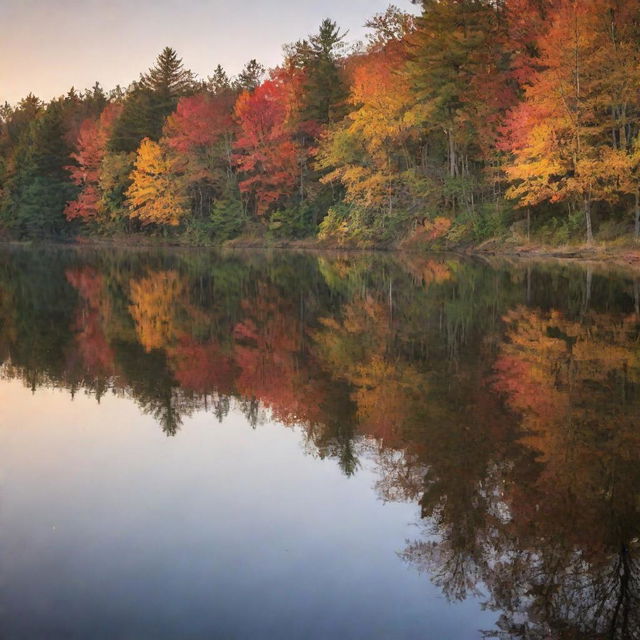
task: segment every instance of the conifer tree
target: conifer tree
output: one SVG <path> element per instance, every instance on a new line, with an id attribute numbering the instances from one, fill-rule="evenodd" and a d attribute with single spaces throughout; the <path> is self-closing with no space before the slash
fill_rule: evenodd
<path id="1" fill-rule="evenodd" d="M 52 235 L 62 232 L 64 225 L 63 211 L 66 203 L 74 195 L 75 189 L 71 182 L 69 173 L 66 167 L 71 149 L 66 141 L 65 108 L 69 106 L 68 99 L 62 98 L 50 103 L 38 118 L 33 121 L 18 147 L 15 159 L 15 172 L 9 188 L 9 193 L 3 207 L 3 213 L 9 227 L 22 236 L 35 236 Z"/>
<path id="2" fill-rule="evenodd" d="M 145 89 L 138 83 L 134 83 L 128 92 L 124 101 L 122 112 L 113 129 L 109 144 L 110 151 L 117 152 L 131 153 L 136 151 L 142 139 L 147 137 L 154 140 L 160 139 L 164 119 L 156 112 L 153 95 L 149 90 Z"/>
<path id="3" fill-rule="evenodd" d="M 126 98 L 122 114 L 114 129 L 110 146 L 113 151 L 129 153 L 137 149 L 142 139 L 146 137 L 156 141 L 160 138 L 166 117 L 175 110 L 180 97 L 192 93 L 195 87 L 193 74 L 184 67 L 176 52 L 171 47 L 166 47 L 157 58 L 154 66 L 146 74 L 142 74 L 139 82 L 133 84 Z"/>
<path id="4" fill-rule="evenodd" d="M 346 33 L 341 33 L 335 22 L 325 18 L 321 24 L 318 33 L 294 45 L 293 55 L 304 71 L 305 77 L 303 88 L 303 103 L 301 109 L 301 116 L 303 120 L 313 121 L 322 124 L 337 122 L 345 115 L 348 90 L 343 79 L 339 63 Z"/>
<path id="5" fill-rule="evenodd" d="M 265 73 L 265 67 L 256 61 L 256 59 L 252 59 L 246 63 L 242 70 L 235 80 L 234 87 L 237 91 L 254 91 L 260 84 Z"/>
<path id="6" fill-rule="evenodd" d="M 141 76 L 140 83 L 141 87 L 168 100 L 174 100 L 191 92 L 194 85 L 194 80 L 192 72 L 184 68 L 182 61 L 177 55 L 176 51 L 169 47 L 165 47 L 156 60 L 155 66 Z"/>
<path id="7" fill-rule="evenodd" d="M 207 78 L 206 86 L 209 91 L 210 92 L 215 95 L 219 95 L 228 92 L 232 89 L 230 78 L 222 66 L 219 63 L 214 70 L 213 75 Z"/>

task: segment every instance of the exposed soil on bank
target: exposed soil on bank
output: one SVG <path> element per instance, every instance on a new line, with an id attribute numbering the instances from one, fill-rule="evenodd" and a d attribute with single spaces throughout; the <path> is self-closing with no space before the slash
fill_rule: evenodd
<path id="1" fill-rule="evenodd" d="M 479 245 L 457 248 L 456 251 L 470 255 L 476 255 L 538 259 L 552 259 L 616 264 L 635 268 L 640 270 L 640 244 L 616 242 L 595 242 L 591 244 L 555 246 L 550 246 L 534 243 L 517 244 L 512 242 L 507 243 L 496 240 L 489 240 Z"/>

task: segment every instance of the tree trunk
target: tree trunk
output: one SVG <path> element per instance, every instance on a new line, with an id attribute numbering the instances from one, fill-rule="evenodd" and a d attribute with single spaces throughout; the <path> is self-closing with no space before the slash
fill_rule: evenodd
<path id="1" fill-rule="evenodd" d="M 585 195 L 583 200 L 585 220 L 586 224 L 586 230 L 587 244 L 591 245 L 593 242 L 592 224 L 591 213 L 591 205 L 589 196 Z"/>
<path id="2" fill-rule="evenodd" d="M 636 242 L 640 241 L 640 185 L 637 185 L 635 192 L 635 214 L 634 237 Z"/>
<path id="3" fill-rule="evenodd" d="M 455 143 L 453 133 L 450 129 L 448 136 L 449 148 L 449 169 L 450 177 L 455 177 L 457 173 L 457 159 L 456 154 Z"/>
<path id="4" fill-rule="evenodd" d="M 300 164 L 300 183 L 299 188 L 300 202 L 301 206 L 304 202 L 304 161 L 305 160 L 301 159 Z"/>

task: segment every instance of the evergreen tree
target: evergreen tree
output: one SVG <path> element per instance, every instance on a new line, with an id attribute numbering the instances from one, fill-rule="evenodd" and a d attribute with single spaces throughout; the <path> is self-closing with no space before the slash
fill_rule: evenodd
<path id="1" fill-rule="evenodd" d="M 341 33 L 335 22 L 325 18 L 321 24 L 318 33 L 296 45 L 298 55 L 300 59 L 306 76 L 303 94 L 303 102 L 301 113 L 303 119 L 325 124 L 336 122 L 346 114 L 346 101 L 348 93 L 339 65 L 340 53 L 344 46 L 344 39 L 347 33 Z"/>
<path id="2" fill-rule="evenodd" d="M 443 206 L 475 214 L 478 202 L 485 200 L 486 168 L 498 163 L 496 147 L 500 123 L 505 113 L 515 102 L 517 88 L 509 75 L 509 51 L 504 47 L 506 26 L 495 3 L 490 0 L 423 0 L 423 13 L 417 20 L 417 28 L 409 37 L 409 71 L 415 102 L 421 111 L 419 115 L 427 132 L 429 149 L 433 177 L 440 182 Z"/>
<path id="3" fill-rule="evenodd" d="M 69 161 L 70 147 L 66 141 L 65 110 L 73 106 L 73 99 L 69 97 L 52 101 L 38 118 L 32 122 L 27 133 L 22 138 L 16 150 L 14 173 L 7 187 L 8 194 L 3 203 L 2 212 L 5 224 L 22 236 L 49 236 L 62 233 L 65 222 L 63 212 L 66 202 L 73 197 L 75 190 L 66 167 Z"/>
<path id="4" fill-rule="evenodd" d="M 33 121 L 44 108 L 43 102 L 30 92 L 26 97 L 21 100 L 12 112 L 7 112 L 6 119 L 7 134 L 13 144 L 17 143 L 20 137 L 28 128 Z"/>
<path id="5" fill-rule="evenodd" d="M 238 91 L 254 91 L 260 84 L 265 73 L 265 67 L 252 58 L 244 67 L 233 83 L 233 87 Z"/>
<path id="6" fill-rule="evenodd" d="M 156 60 L 156 64 L 147 73 L 142 75 L 140 81 L 141 87 L 160 97 L 175 101 L 181 96 L 191 92 L 194 85 L 194 78 L 192 72 L 184 68 L 182 61 L 177 55 L 176 51 L 169 47 L 165 47 Z"/>
<path id="7" fill-rule="evenodd" d="M 92 116 L 96 117 L 100 115 L 108 103 L 108 98 L 99 82 L 96 82 L 91 89 L 87 89 L 83 92 L 82 97 L 86 112 L 85 117 Z"/>
<path id="8" fill-rule="evenodd" d="M 136 151 L 142 139 L 147 138 L 158 140 L 161 135 L 164 118 L 156 108 L 156 102 L 151 91 L 142 87 L 139 83 L 134 83 L 128 92 L 124 102 L 122 112 L 113 129 L 109 144 L 110 151 L 131 153 Z"/>
<path id="9" fill-rule="evenodd" d="M 166 117 L 174 111 L 180 97 L 192 93 L 196 87 L 192 72 L 184 68 L 181 60 L 172 48 L 166 47 L 156 59 L 156 64 L 146 74 L 142 74 L 139 82 L 133 84 L 125 100 L 123 112 L 113 131 L 110 146 L 114 152 L 135 152 L 143 138 L 147 137 L 155 141 L 159 140 Z"/>
<path id="10" fill-rule="evenodd" d="M 209 92 L 215 95 L 219 95 L 228 92 L 232 89 L 231 81 L 228 75 L 221 65 L 218 64 L 214 70 L 213 75 L 207 78 L 206 87 Z"/>

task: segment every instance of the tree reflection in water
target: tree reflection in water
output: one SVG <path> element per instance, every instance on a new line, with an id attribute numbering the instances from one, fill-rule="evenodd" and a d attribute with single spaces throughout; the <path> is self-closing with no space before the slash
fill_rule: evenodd
<path id="1" fill-rule="evenodd" d="M 54 386 L 102 397 L 106 392 L 131 397 L 171 436 L 177 435 L 186 416 L 206 409 L 221 422 L 234 406 L 256 427 L 268 415 L 286 426 L 302 429 L 310 453 L 336 459 L 346 475 L 356 474 L 363 458 L 374 460 L 378 475 L 376 490 L 383 501 L 413 501 L 421 506 L 423 535 L 398 553 L 403 559 L 430 577 L 452 601 L 474 595 L 497 613 L 499 631 L 486 634 L 498 638 L 640 638 L 640 286 L 631 275 L 575 266 L 476 263 L 445 257 L 333 256 L 238 254 L 217 256 L 204 252 L 106 252 L 82 250 L 12 251 L 0 257 L 0 354 L 4 378 L 20 378 L 28 387 Z"/>

